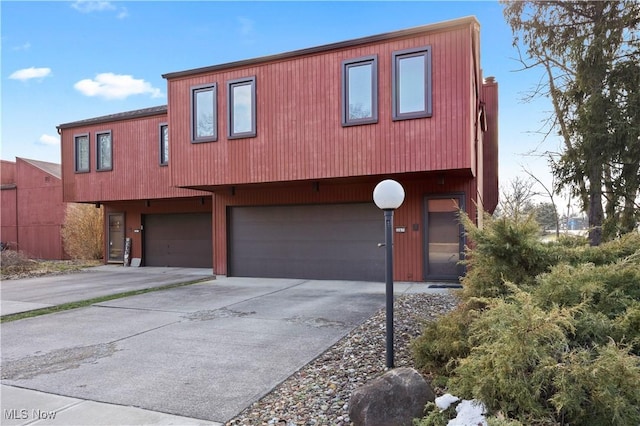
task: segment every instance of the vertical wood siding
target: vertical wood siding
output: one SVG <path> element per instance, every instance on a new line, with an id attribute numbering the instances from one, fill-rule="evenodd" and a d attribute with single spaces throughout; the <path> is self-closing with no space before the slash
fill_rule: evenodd
<path id="1" fill-rule="evenodd" d="M 313 182 L 283 185 L 272 185 L 253 188 L 245 187 L 236 189 L 234 196 L 230 191 L 217 192 L 213 198 L 214 272 L 220 274 L 227 274 L 227 252 L 228 248 L 227 221 L 228 208 L 234 206 L 292 205 L 303 204 L 327 204 L 357 202 L 373 202 L 372 197 L 373 189 L 380 179 L 372 179 L 364 182 L 339 184 L 319 182 L 318 191 L 315 190 Z M 395 213 L 394 222 L 395 226 L 406 226 L 406 233 L 395 233 L 394 279 L 401 281 L 423 281 L 424 197 L 428 195 L 451 193 L 465 193 L 466 212 L 473 218 L 476 214 L 475 207 L 471 197 L 475 194 L 474 181 L 468 176 L 438 176 L 434 175 L 415 179 L 404 179 L 398 176 L 394 177 L 403 185 L 406 195 L 404 203 Z M 383 212 L 381 211 L 379 220 L 383 221 Z M 383 252 L 380 261 L 384 261 Z M 415 231 L 413 224 L 418 225 Z"/>
<path id="2" fill-rule="evenodd" d="M 497 206 L 499 194 L 498 153 L 498 84 L 494 81 L 483 84 L 483 95 L 487 120 L 487 130 L 484 135 L 484 150 L 483 154 L 484 164 L 484 208 L 492 214 Z"/>
<path id="3" fill-rule="evenodd" d="M 288 181 L 455 169 L 471 169 L 473 165 L 472 140 L 475 109 L 472 42 L 473 24 L 382 42 L 366 44 L 320 53 L 184 77 L 175 77 L 168 80 L 172 183 L 178 186 L 199 186 Z M 391 52 L 420 46 L 432 46 L 432 83 L 433 117 L 396 121 L 391 120 Z M 341 126 L 341 61 L 373 54 L 378 55 L 379 123 L 346 127 Z M 257 138 L 227 140 L 227 81 L 256 75 L 257 95 Z M 190 144 L 190 87 L 208 83 L 218 83 L 217 106 L 218 142 Z"/>
<path id="4" fill-rule="evenodd" d="M 15 249 L 18 241 L 17 226 L 17 190 L 16 186 L 11 188 L 3 188 L 0 192 L 0 222 L 1 226 L 0 233 L 0 240 L 4 243 L 8 243 L 11 249 Z"/>
<path id="5" fill-rule="evenodd" d="M 64 185 L 64 200 L 71 202 L 90 202 L 116 200 L 150 199 L 180 197 L 208 194 L 197 191 L 175 188 L 171 182 L 170 168 L 173 167 L 173 149 L 175 145 L 170 139 L 169 166 L 159 166 L 159 124 L 168 122 L 166 114 L 137 118 L 63 129 L 61 138 L 62 148 L 62 169 Z M 109 171 L 96 171 L 96 132 L 111 131 L 112 137 L 112 159 L 113 169 Z M 74 135 L 88 133 L 90 140 L 90 173 L 75 173 L 74 150 Z"/>
<path id="6" fill-rule="evenodd" d="M 65 205 L 62 200 L 62 180 L 18 158 L 16 162 L 16 177 L 17 189 L 15 190 L 17 209 L 15 221 L 17 228 L 16 240 L 18 244 L 17 248 L 33 258 L 50 259 L 64 259 L 64 254 L 61 233 L 61 226 L 64 222 L 65 210 Z"/>

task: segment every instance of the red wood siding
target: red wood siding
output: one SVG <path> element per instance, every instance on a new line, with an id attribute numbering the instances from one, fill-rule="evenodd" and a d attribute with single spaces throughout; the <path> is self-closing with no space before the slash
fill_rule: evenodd
<path id="1" fill-rule="evenodd" d="M 317 192 L 312 182 L 282 185 L 273 185 L 238 188 L 232 196 L 230 191 L 217 192 L 213 198 L 214 272 L 220 274 L 227 274 L 227 206 L 285 205 L 290 204 L 315 204 L 361 202 L 373 202 L 372 195 L 374 187 L 381 180 L 376 178 L 364 182 L 346 183 L 319 182 Z M 403 185 L 406 195 L 404 203 L 395 213 L 394 222 L 395 226 L 406 226 L 406 233 L 395 234 L 394 279 L 404 281 L 421 281 L 423 277 L 424 197 L 428 195 L 463 192 L 466 196 L 465 201 L 468 214 L 473 218 L 477 214 L 471 197 L 475 192 L 473 181 L 469 176 L 434 175 L 415 178 L 394 177 Z M 381 211 L 379 220 L 383 221 L 383 212 Z M 413 224 L 417 224 L 417 230 L 413 230 Z"/>
<path id="2" fill-rule="evenodd" d="M 499 192 L 498 157 L 498 85 L 492 78 L 483 85 L 483 99 L 485 103 L 485 107 L 487 126 L 487 130 L 484 135 L 483 157 L 484 169 L 484 194 L 483 201 L 484 207 L 488 212 L 493 213 L 498 203 Z"/>
<path id="3" fill-rule="evenodd" d="M 17 201 L 16 178 L 15 174 L 16 164 L 13 162 L 1 160 L 0 165 L 0 183 L 2 187 L 0 191 L 0 241 L 11 244 L 14 249 L 17 242 Z"/>
<path id="4" fill-rule="evenodd" d="M 61 227 L 64 221 L 65 205 L 62 200 L 62 183 L 60 179 L 22 159 L 18 158 L 16 162 L 15 180 L 16 184 L 15 190 L 2 190 L 2 240 L 10 242 L 12 249 L 20 250 L 30 257 L 45 259 L 65 259 L 61 235 Z"/>
<path id="5" fill-rule="evenodd" d="M 472 38 L 478 25 L 468 22 L 463 25 L 385 41 L 341 48 L 332 51 L 208 72 L 196 75 L 172 77 L 168 79 L 172 182 L 178 186 L 199 187 L 248 183 L 274 182 L 456 169 L 472 169 L 474 161 L 472 150 L 475 114 L 474 69 Z M 391 118 L 391 54 L 395 51 L 422 46 L 432 46 L 433 117 L 395 122 Z M 379 123 L 348 127 L 341 126 L 341 64 L 344 60 L 378 54 L 379 108 Z M 227 81 L 247 76 L 257 76 L 257 138 L 227 140 Z M 218 83 L 217 108 L 218 142 L 190 144 L 190 87 L 207 83 Z"/>
<path id="6" fill-rule="evenodd" d="M 15 177 L 16 163 L 4 160 L 0 160 L 0 184 L 11 184 L 15 183 Z"/>
<path id="7" fill-rule="evenodd" d="M 169 166 L 159 166 L 159 124 L 168 122 L 166 114 L 89 125 L 62 128 L 62 167 L 64 186 L 64 200 L 72 202 L 93 202 L 113 200 L 155 199 L 160 198 L 185 197 L 203 194 L 201 192 L 176 188 L 171 185 L 169 168 L 172 167 L 173 144 L 170 139 L 170 155 Z M 96 132 L 111 131 L 112 137 L 112 158 L 113 170 L 96 172 Z M 74 146 L 74 135 L 86 134 L 90 135 L 90 173 L 75 173 Z"/>
<path id="8" fill-rule="evenodd" d="M 0 240 L 4 243 L 8 243 L 11 249 L 15 249 L 17 246 L 18 237 L 17 232 L 17 189 L 13 186 L 9 188 L 2 188 L 0 191 L 0 221 L 1 225 L 0 234 Z"/>

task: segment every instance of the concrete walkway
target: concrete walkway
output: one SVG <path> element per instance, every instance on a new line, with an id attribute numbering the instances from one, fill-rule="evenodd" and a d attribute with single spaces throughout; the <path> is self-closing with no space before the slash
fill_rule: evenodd
<path id="1" fill-rule="evenodd" d="M 385 287 L 384 283 L 219 277 L 215 280 L 110 301 L 72 310 L 3 324 L 1 329 L 2 349 L 2 385 L 0 399 L 4 424 L 81 424 L 85 425 L 192 424 L 217 425 L 228 421 L 330 347 L 383 306 Z M 425 284 L 395 283 L 396 294 L 447 291 L 430 289 Z M 93 282 L 99 277 L 108 277 L 95 270 L 86 275 L 74 274 L 80 282 Z M 147 267 L 132 273 L 115 272 L 123 283 Z"/>

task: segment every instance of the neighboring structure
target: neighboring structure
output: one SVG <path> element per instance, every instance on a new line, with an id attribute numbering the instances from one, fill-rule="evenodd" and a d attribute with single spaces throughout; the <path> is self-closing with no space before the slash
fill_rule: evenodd
<path id="1" fill-rule="evenodd" d="M 61 231 L 65 215 L 65 204 L 62 199 L 61 165 L 52 163 L 21 158 L 16 158 L 16 162 L 1 160 L 1 203 L 0 207 L 1 215 L 1 228 L 0 239 L 3 245 L 8 245 L 9 249 L 20 251 L 32 258 L 58 260 L 66 258 L 63 247 Z"/>
<path id="2" fill-rule="evenodd" d="M 384 251 L 377 247 L 384 239 L 384 214 L 373 205 L 372 190 L 381 179 L 394 178 L 404 186 L 407 198 L 395 214 L 395 280 L 455 279 L 465 271 L 459 264 L 466 240 L 457 219 L 458 207 L 479 221 L 478 208 L 492 212 L 497 203 L 497 84 L 490 78 L 483 80 L 479 55 L 479 25 L 475 17 L 466 18 L 266 57 L 167 74 L 169 107 L 157 107 L 60 125 L 65 202 L 102 203 L 106 208 L 107 260 L 121 262 L 124 237 L 132 238 L 132 258 L 141 258 L 144 265 L 209 267 L 222 275 L 365 280 L 384 280 Z"/>

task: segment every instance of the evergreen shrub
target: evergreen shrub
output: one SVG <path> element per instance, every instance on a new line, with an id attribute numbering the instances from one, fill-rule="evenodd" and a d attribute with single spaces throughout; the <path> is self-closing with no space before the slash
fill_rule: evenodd
<path id="1" fill-rule="evenodd" d="M 640 234 L 636 232 L 597 247 L 590 247 L 586 241 L 572 241 L 565 238 L 546 244 L 539 241 L 535 222 L 531 219 L 485 218 L 485 229 L 478 229 L 466 218 L 462 218 L 473 245 L 467 252 L 468 273 L 464 279 L 458 308 L 435 322 L 426 324 L 422 335 L 414 341 L 412 347 L 417 366 L 434 375 L 445 384 L 448 392 L 465 399 L 479 399 L 490 410 L 489 425 L 640 425 L 640 271 Z M 422 426 L 442 424 L 452 414 L 427 407 L 427 415 L 418 424 Z"/>

